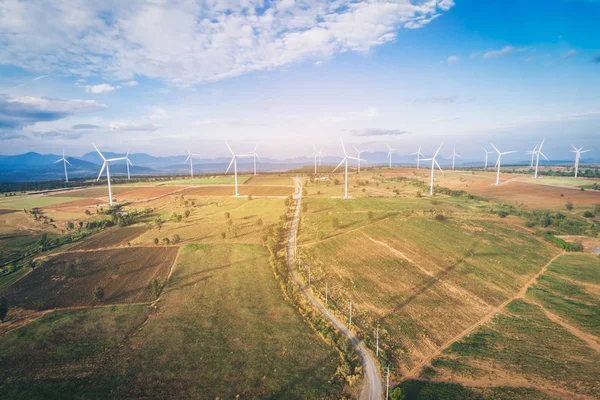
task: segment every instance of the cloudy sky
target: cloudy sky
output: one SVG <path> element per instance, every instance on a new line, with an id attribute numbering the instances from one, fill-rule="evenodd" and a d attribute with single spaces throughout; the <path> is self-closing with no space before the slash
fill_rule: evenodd
<path id="1" fill-rule="evenodd" d="M 448 154 L 453 146 L 467 159 L 478 157 L 490 140 L 502 149 L 527 151 L 546 136 L 546 154 L 553 158 L 570 158 L 569 143 L 600 149 L 600 0 L 496 1 L 466 0 L 239 0 L 24 1 L 2 0 L 0 4 L 0 138 L 3 155 L 31 151 L 59 153 L 63 147 L 75 157 L 91 150 L 91 141 L 108 150 L 142 152 L 158 155 L 184 154 L 186 148 L 207 157 L 227 155 L 225 139 L 238 151 L 247 151 L 258 143 L 260 156 L 289 157 L 311 154 L 313 142 L 332 155 L 340 153 L 339 138 L 370 151 L 385 150 L 385 142 L 405 153 L 414 152 L 420 143 L 428 154 L 443 140 Z"/>

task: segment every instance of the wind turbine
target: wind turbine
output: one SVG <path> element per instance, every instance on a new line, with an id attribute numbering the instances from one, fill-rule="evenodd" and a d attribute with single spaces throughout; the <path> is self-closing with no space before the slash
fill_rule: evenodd
<path id="1" fill-rule="evenodd" d="M 493 151 L 489 151 L 485 148 L 484 147 L 485 157 L 485 165 L 484 169 L 487 169 L 488 167 L 488 158 L 489 154 L 493 154 L 495 152 Z"/>
<path id="2" fill-rule="evenodd" d="M 96 146 L 96 145 L 92 143 L 94 147 L 103 160 L 103 164 L 101 168 L 100 172 L 98 176 L 97 181 L 99 180 L 105 168 L 106 168 L 108 185 L 109 201 L 109 205 L 112 206 L 113 204 L 111 188 L 110 176 L 109 165 L 110 162 L 118 161 L 127 159 L 125 158 L 127 157 L 123 157 L 108 159 L 106 159 Z"/>
<path id="3" fill-rule="evenodd" d="M 324 158 L 324 153 L 322 151 L 322 147 L 318 152 L 317 154 L 319 159 L 319 161 L 318 166 L 321 167 L 321 163 L 323 158 Z"/>
<path id="4" fill-rule="evenodd" d="M 63 161 L 65 177 L 65 182 L 68 183 L 68 177 L 66 164 L 68 164 L 71 166 L 72 166 L 70 162 L 66 159 L 64 150 L 63 148 L 63 153 L 62 158 L 54 162 L 55 163 L 59 163 L 57 162 Z"/>
<path id="5" fill-rule="evenodd" d="M 496 185 L 500 184 L 499 183 L 499 180 L 501 164 L 501 159 L 502 155 L 511 154 L 511 153 L 515 153 L 517 151 L 501 152 L 492 144 L 491 144 L 495 151 L 496 151 L 498 155 L 497 164 L 496 162 L 497 170 L 497 176 Z"/>
<path id="6" fill-rule="evenodd" d="M 344 157 L 343 159 L 333 171 L 334 172 L 343 164 L 345 163 L 345 183 L 344 198 L 347 199 L 348 197 L 348 159 L 360 161 L 362 160 L 360 158 L 348 156 L 344 145 L 343 141 L 341 141 L 342 147 L 344 153 Z"/>
<path id="7" fill-rule="evenodd" d="M 455 166 L 455 161 L 456 157 L 460 158 L 462 157 L 455 152 L 455 146 L 453 149 L 453 153 L 448 157 L 446 158 L 448 159 L 452 159 L 452 169 L 454 172 Z"/>
<path id="8" fill-rule="evenodd" d="M 584 146 L 578 149 L 573 145 L 572 146 L 574 150 L 570 151 L 576 153 L 575 164 L 575 175 L 573 176 L 577 177 L 578 175 L 578 169 L 581 156 L 581 154 L 586 153 L 592 151 L 592 149 L 584 150 L 583 151 Z M 66 172 L 66 166 L 65 168 L 65 174 Z"/>
<path id="9" fill-rule="evenodd" d="M 128 180 L 130 180 L 130 171 L 129 166 L 133 166 L 133 165 L 129 158 L 129 150 L 128 150 L 125 157 L 126 161 L 127 171 Z"/>
<path id="10" fill-rule="evenodd" d="M 417 157 L 417 169 L 421 168 L 420 167 L 420 164 L 421 156 L 425 156 L 421 153 L 421 146 L 419 146 L 418 151 L 414 153 L 410 154 L 412 155 L 416 155 Z"/>
<path id="11" fill-rule="evenodd" d="M 541 154 L 548 162 L 549 160 L 543 152 L 541 151 L 544 143 L 545 141 L 545 137 L 542 142 L 536 152 L 536 158 L 535 173 L 534 178 L 537 179 L 538 175 L 539 159 Z"/>
<path id="12" fill-rule="evenodd" d="M 534 164 L 534 158 L 536 154 L 538 146 L 539 145 L 536 145 L 533 150 L 529 151 L 526 152 L 527 155 L 531 155 L 531 159 L 530 168 L 533 168 Z"/>
<path id="13" fill-rule="evenodd" d="M 233 164 L 234 168 L 234 172 L 235 188 L 235 196 L 239 198 L 238 188 L 237 167 L 237 158 L 240 157 L 247 157 L 250 155 L 244 154 L 236 155 L 231 148 L 227 142 L 225 142 L 226 145 L 232 155 L 232 158 L 230 163 L 226 171 L 226 175 L 230 169 Z"/>
<path id="14" fill-rule="evenodd" d="M 199 155 L 191 153 L 191 152 L 188 148 L 188 156 L 184 162 L 185 163 L 187 163 L 189 159 L 190 165 L 190 173 L 192 179 L 194 177 L 193 170 L 193 157 L 195 156 L 199 156 Z"/>
<path id="15" fill-rule="evenodd" d="M 253 157 L 254 175 L 257 175 L 256 164 L 256 159 L 258 158 L 259 161 L 262 161 L 259 156 L 256 152 L 258 145 L 255 145 L 254 149 L 249 155 Z"/>
<path id="16" fill-rule="evenodd" d="M 389 151 L 388 152 L 389 165 L 389 169 L 393 168 L 392 167 L 392 153 L 395 151 L 397 151 L 397 149 L 392 149 L 387 143 L 386 146 L 387 146 Z"/>
<path id="17" fill-rule="evenodd" d="M 422 161 L 431 161 L 431 169 L 430 190 L 430 195 L 433 196 L 434 176 L 435 165 L 436 166 L 437 166 L 442 173 L 443 175 L 443 171 L 440 166 L 436 160 L 436 158 L 438 154 L 442 147 L 443 143 L 442 143 L 437 150 L 433 156 L 433 157 L 425 159 L 422 159 Z"/>
<path id="18" fill-rule="evenodd" d="M 320 152 L 321 151 L 317 152 L 316 147 L 313 143 L 313 148 L 314 150 L 310 157 L 310 158 L 314 158 L 314 175 L 318 174 L 317 173 L 317 159 L 319 159 L 319 165 L 320 163 L 320 159 L 321 155 Z"/>
<path id="19" fill-rule="evenodd" d="M 358 173 L 360 173 L 361 164 L 361 160 L 360 155 L 365 151 L 363 150 L 358 150 L 354 145 L 353 147 L 358 154 L 357 153 L 358 167 Z"/>

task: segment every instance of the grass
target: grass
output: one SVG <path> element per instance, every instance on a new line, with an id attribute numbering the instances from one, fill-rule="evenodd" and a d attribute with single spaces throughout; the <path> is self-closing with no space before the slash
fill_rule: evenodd
<path id="1" fill-rule="evenodd" d="M 229 184 L 233 185 L 235 183 L 234 176 L 229 175 L 227 176 L 217 176 L 183 179 L 179 179 L 162 182 L 156 184 L 156 186 L 173 185 L 214 185 Z M 244 176 L 238 176 L 238 185 L 246 182 L 250 177 Z"/>
<path id="2" fill-rule="evenodd" d="M 538 390 L 527 388 L 498 387 L 488 388 L 469 388 L 456 383 L 436 382 L 417 380 L 408 380 L 399 385 L 405 395 L 405 400 L 549 400 L 553 398 Z"/>
<path id="3" fill-rule="evenodd" d="M 540 384 L 594 397 L 600 396 L 600 359 L 595 351 L 588 348 L 585 343 L 572 335 L 564 328 L 548 319 L 540 308 L 521 300 L 515 300 L 508 305 L 505 312 L 496 316 L 492 321 L 461 341 L 452 345 L 444 354 L 455 357 L 463 364 L 477 364 L 480 368 L 487 364 L 492 370 L 491 374 L 497 375 L 499 369 L 512 376 L 516 375 Z M 461 371 L 452 370 L 453 374 Z"/>
<path id="4" fill-rule="evenodd" d="M 16 209 L 20 210 L 25 209 L 39 208 L 81 200 L 83 197 L 70 197 L 48 196 L 20 196 L 22 197 L 12 198 L 0 201 L 0 208 L 7 209 Z"/>
<path id="5" fill-rule="evenodd" d="M 351 201 L 316 199 L 311 198 L 301 224 L 301 256 L 304 266 L 302 273 L 306 276 L 309 263 L 314 291 L 323 294 L 326 281 L 328 283 L 330 307 L 341 315 L 347 315 L 349 298 L 354 300 L 353 324 L 370 342 L 373 328 L 378 321 L 383 329 L 384 358 L 403 368 L 409 369 L 452 337 L 466 329 L 519 290 L 557 251 L 529 232 L 514 227 L 499 218 L 464 212 L 455 212 L 455 207 L 440 197 L 434 207 L 449 214 L 446 221 L 436 221 L 428 199 L 356 199 Z M 415 204 L 428 204 L 422 211 L 410 210 L 389 214 L 388 210 L 408 208 Z M 374 210 L 374 219 L 369 221 L 366 210 Z M 332 222 L 333 217 L 338 218 L 340 227 L 334 228 Z"/>
<path id="6" fill-rule="evenodd" d="M 336 370 L 338 359 L 337 353 L 319 340 L 298 314 L 283 298 L 279 287 L 272 274 L 266 248 L 250 245 L 189 245 L 182 248 L 172 278 L 158 312 L 132 341 L 131 366 L 135 374 L 131 397 L 173 397 L 234 398 L 237 394 L 244 398 L 319 398 L 339 393 L 340 385 L 330 381 Z"/>
<path id="7" fill-rule="evenodd" d="M 4 293 L 9 287 L 26 275 L 31 272 L 31 268 L 24 267 L 10 274 L 4 275 L 0 277 L 0 294 Z"/>
<path id="8" fill-rule="evenodd" d="M 127 337 L 140 327 L 150 312 L 150 308 L 145 306 L 114 306 L 103 308 L 84 310 L 65 310 L 47 314 L 25 326 L 0 336 L 0 363 L 4 366 L 0 370 L 0 389 L 5 399 L 80 398 L 106 398 L 115 396 L 114 389 L 123 383 L 121 377 L 113 375 L 111 357 Z"/>

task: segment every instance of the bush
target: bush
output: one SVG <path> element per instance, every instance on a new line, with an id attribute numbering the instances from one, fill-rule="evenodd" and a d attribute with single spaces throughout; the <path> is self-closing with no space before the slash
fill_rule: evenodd
<path id="1" fill-rule="evenodd" d="M 263 220 L 259 218 L 256 222 L 257 225 L 259 226 L 263 226 Z"/>
<path id="2" fill-rule="evenodd" d="M 416 197 L 418 198 L 422 198 L 422 194 L 421 191 L 417 191 L 416 193 Z"/>
<path id="3" fill-rule="evenodd" d="M 97 300 L 102 301 L 103 301 L 104 297 L 104 289 L 101 287 L 96 287 L 93 292 L 93 295 Z"/>
<path id="4" fill-rule="evenodd" d="M 153 297 L 156 299 L 159 297 L 164 285 L 161 281 L 157 279 L 153 279 L 150 285 Z"/>
<path id="5" fill-rule="evenodd" d="M 583 213 L 583 217 L 588 218 L 594 218 L 595 216 L 592 212 L 588 211 L 586 211 Z"/>
<path id="6" fill-rule="evenodd" d="M 168 245 L 170 245 L 170 239 L 166 237 L 162 239 L 163 244 Z"/>
<path id="7" fill-rule="evenodd" d="M 393 400 L 404 400 L 405 398 L 405 396 L 400 387 L 395 387 L 390 393 L 390 399 Z"/>
<path id="8" fill-rule="evenodd" d="M 180 236 L 177 234 L 176 234 L 172 236 L 171 242 L 174 244 L 176 244 L 180 242 Z"/>
<path id="9" fill-rule="evenodd" d="M 71 278 L 75 276 L 75 267 L 72 263 L 68 262 L 67 261 L 63 274 L 66 279 Z"/>
<path id="10" fill-rule="evenodd" d="M 334 179 L 334 185 L 340 185 L 340 183 L 341 183 L 339 179 L 335 178 L 337 179 Z"/>
<path id="11" fill-rule="evenodd" d="M 332 226 L 334 229 L 338 229 L 340 227 L 340 223 L 338 218 L 337 217 L 333 217 L 331 221 Z"/>
<path id="12" fill-rule="evenodd" d="M 600 204 L 596 204 L 594 207 L 594 213 L 596 214 L 600 214 Z"/>
<path id="13" fill-rule="evenodd" d="M 287 207 L 289 207 L 290 203 L 290 199 L 289 198 L 285 198 L 284 201 L 284 205 Z"/>
<path id="14" fill-rule="evenodd" d="M 225 212 L 224 215 L 226 219 L 229 219 L 230 217 L 230 213 L 229 212 Z"/>
<path id="15" fill-rule="evenodd" d="M 572 211 L 574 207 L 572 201 L 570 200 L 568 200 L 565 206 L 567 210 Z"/>
<path id="16" fill-rule="evenodd" d="M 535 222 L 531 221 L 527 221 L 525 224 L 526 227 L 531 228 L 535 226 L 536 225 Z"/>
<path id="17" fill-rule="evenodd" d="M 369 220 L 369 221 L 373 221 L 374 217 L 374 215 L 373 211 L 368 211 L 367 215 Z"/>
<path id="18" fill-rule="evenodd" d="M 508 216 L 508 212 L 501 210 L 497 212 L 497 214 L 500 218 L 504 218 Z"/>
<path id="19" fill-rule="evenodd" d="M 443 221 L 447 220 L 447 217 L 443 214 L 436 214 L 435 216 L 435 220 L 440 222 Z"/>
<path id="20" fill-rule="evenodd" d="M 224 241 L 226 238 L 226 232 L 221 232 L 221 237 Z"/>
<path id="21" fill-rule="evenodd" d="M 154 238 L 154 240 L 153 240 L 155 245 L 158 245 L 159 243 L 159 239 L 158 238 Z"/>
<path id="22" fill-rule="evenodd" d="M 189 212 L 191 211 L 186 209 L 184 214 L 187 219 L 189 217 L 191 212 Z"/>

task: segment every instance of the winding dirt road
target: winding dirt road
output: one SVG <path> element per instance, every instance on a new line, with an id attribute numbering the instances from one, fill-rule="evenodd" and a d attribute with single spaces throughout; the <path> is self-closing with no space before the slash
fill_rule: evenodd
<path id="1" fill-rule="evenodd" d="M 296 192 L 293 197 L 295 201 L 295 211 L 289 234 L 288 247 L 288 266 L 291 276 L 298 287 L 314 307 L 344 335 L 349 338 L 354 349 L 358 355 L 364 372 L 365 384 L 361 392 L 360 398 L 366 400 L 379 400 L 383 398 L 382 384 L 377 367 L 369 352 L 355 335 L 339 320 L 326 309 L 312 294 L 302 283 L 295 272 L 293 255 L 300 214 L 302 197 L 302 184 L 300 178 L 294 178 L 296 188 Z"/>

